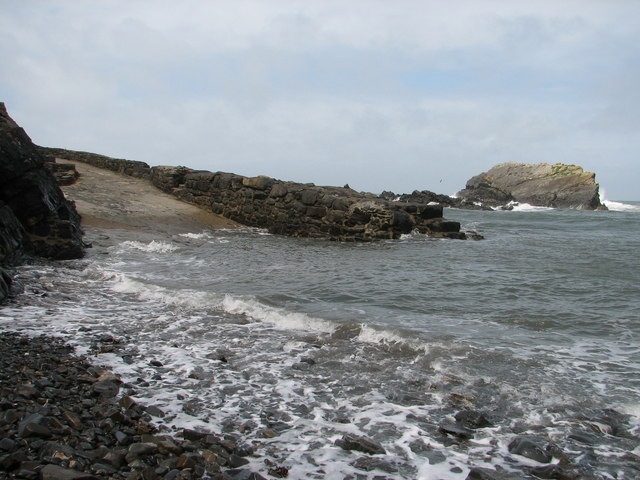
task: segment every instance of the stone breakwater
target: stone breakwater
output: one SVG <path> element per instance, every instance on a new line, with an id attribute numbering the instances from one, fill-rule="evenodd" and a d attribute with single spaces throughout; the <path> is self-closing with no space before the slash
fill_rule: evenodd
<path id="1" fill-rule="evenodd" d="M 81 162 L 127 175 L 147 179 L 160 189 L 181 199 L 245 225 L 268 229 L 269 233 L 303 237 L 326 238 L 341 241 L 370 241 L 384 239 L 396 239 L 415 230 L 433 237 L 458 239 L 479 238 L 475 233 L 468 235 L 460 230 L 460 223 L 444 219 L 442 205 L 436 204 L 387 201 L 373 194 L 357 192 L 347 187 L 318 186 L 277 180 L 266 176 L 247 177 L 231 173 L 198 171 L 183 167 L 161 166 L 151 167 L 145 163 L 108 157 L 90 153 L 40 147 L 41 152 L 50 158 Z"/>

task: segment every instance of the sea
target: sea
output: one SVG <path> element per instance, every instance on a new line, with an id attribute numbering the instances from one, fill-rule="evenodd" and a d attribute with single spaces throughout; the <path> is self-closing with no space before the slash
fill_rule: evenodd
<path id="1" fill-rule="evenodd" d="M 23 292 L 0 308 L 0 330 L 59 336 L 74 346 L 77 353 L 118 373 L 137 402 L 158 407 L 165 415 L 153 419 L 163 431 L 177 435 L 184 428 L 234 435 L 255 448 L 248 467 L 268 478 L 269 465 L 285 466 L 291 479 L 465 479 L 473 467 L 487 468 L 517 478 L 532 478 L 531 470 L 546 464 L 510 450 L 514 438 L 527 437 L 553 454 L 551 463 L 590 479 L 640 479 L 640 202 L 606 202 L 610 211 L 559 210 L 518 205 L 511 211 L 445 210 L 445 216 L 486 237 L 483 241 L 434 239 L 416 233 L 377 243 L 347 243 L 272 235 L 254 228 L 187 232 L 169 236 L 87 228 L 86 240 L 93 243 L 84 259 L 60 262 L 34 261 L 15 270 Z M 348 433 L 378 441 L 387 454 L 372 455 L 343 449 L 335 443 Z M 486 425 L 460 435 L 447 430 L 465 410 L 483 416 Z"/>

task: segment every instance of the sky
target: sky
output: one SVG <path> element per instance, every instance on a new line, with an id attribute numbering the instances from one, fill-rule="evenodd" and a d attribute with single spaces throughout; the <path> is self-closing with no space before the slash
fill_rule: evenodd
<path id="1" fill-rule="evenodd" d="M 504 161 L 577 164 L 594 173 L 609 200 L 640 200 L 640 1 L 538 0 L 534 1 L 282 0 L 153 1 L 127 0 L 0 0 L 0 100 L 36 144 L 87 151 L 159 165 L 184 165 L 192 168 L 339 186 L 347 184 L 360 191 L 405 193 L 425 189 L 450 195 L 463 188 L 468 179 Z"/>

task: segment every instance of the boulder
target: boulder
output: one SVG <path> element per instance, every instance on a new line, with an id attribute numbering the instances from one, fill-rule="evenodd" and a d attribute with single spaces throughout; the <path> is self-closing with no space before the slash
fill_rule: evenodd
<path id="1" fill-rule="evenodd" d="M 557 163 L 553 165 L 545 163 L 531 164 L 507 162 L 495 166 L 488 171 L 473 177 L 466 183 L 466 187 L 456 195 L 463 200 L 493 207 L 501 206 L 513 201 L 542 207 L 584 209 L 607 209 L 600 203 L 599 190 L 594 173 L 584 171 L 582 167 Z"/>

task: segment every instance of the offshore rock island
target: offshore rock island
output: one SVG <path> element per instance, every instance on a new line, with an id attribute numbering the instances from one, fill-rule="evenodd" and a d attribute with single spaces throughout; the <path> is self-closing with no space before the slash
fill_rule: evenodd
<path id="1" fill-rule="evenodd" d="M 503 206 L 512 202 L 525 203 L 535 206 L 555 208 L 567 208 L 589 210 L 606 210 L 599 197 L 599 186 L 595 181 L 595 173 L 584 171 L 582 167 L 560 163 L 552 165 L 547 163 L 531 164 L 509 162 L 496 165 L 488 171 L 473 177 L 466 183 L 466 188 L 457 193 L 460 200 L 490 207 Z"/>

